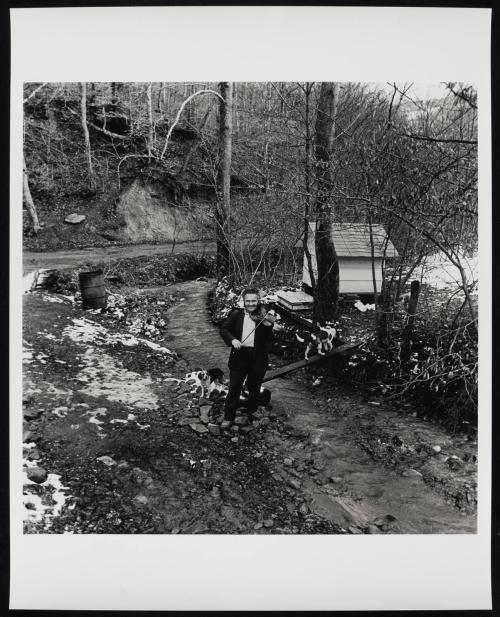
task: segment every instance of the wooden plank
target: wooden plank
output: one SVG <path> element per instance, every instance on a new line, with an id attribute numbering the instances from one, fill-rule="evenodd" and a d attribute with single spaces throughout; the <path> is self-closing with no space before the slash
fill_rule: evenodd
<path id="1" fill-rule="evenodd" d="M 284 375 L 295 370 L 308 366 L 321 360 L 357 347 L 362 343 L 358 342 L 359 343 L 346 343 L 337 347 L 325 355 L 317 354 L 311 357 L 307 360 L 301 360 L 267 372 L 263 379 L 263 383 Z"/>

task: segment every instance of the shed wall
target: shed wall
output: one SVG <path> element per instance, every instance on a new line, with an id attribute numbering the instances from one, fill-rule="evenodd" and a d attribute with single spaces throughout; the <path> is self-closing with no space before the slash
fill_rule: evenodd
<path id="1" fill-rule="evenodd" d="M 352 293 L 373 294 L 372 266 L 371 258 L 339 258 L 339 293 Z M 375 258 L 375 270 L 377 289 L 380 292 L 382 281 L 382 258 Z M 303 270 L 303 283 L 310 286 L 311 283 L 306 259 L 304 255 Z M 314 253 L 311 255 L 315 276 L 317 273 L 317 266 Z"/>

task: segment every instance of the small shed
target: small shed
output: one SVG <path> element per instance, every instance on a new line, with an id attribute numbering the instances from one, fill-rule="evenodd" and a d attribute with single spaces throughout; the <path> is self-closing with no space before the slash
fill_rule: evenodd
<path id="1" fill-rule="evenodd" d="M 369 224 L 361 223 L 333 223 L 332 236 L 339 262 L 339 293 L 350 294 L 373 294 L 372 261 L 372 255 Z M 372 224 L 372 232 L 374 248 L 375 275 L 378 292 L 381 288 L 383 263 L 385 259 L 397 257 L 397 251 L 388 237 L 382 224 Z M 308 243 L 314 274 L 317 275 L 317 268 L 314 238 L 316 222 L 309 222 Z M 306 286 L 311 288 L 311 283 L 306 255 L 304 251 L 302 283 Z M 303 247 L 302 238 L 294 246 Z"/>

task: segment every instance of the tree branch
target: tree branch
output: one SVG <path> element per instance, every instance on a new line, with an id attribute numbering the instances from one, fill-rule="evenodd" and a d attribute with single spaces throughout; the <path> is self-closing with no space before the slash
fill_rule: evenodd
<path id="1" fill-rule="evenodd" d="M 399 133 L 400 136 L 407 137 L 413 139 L 437 143 L 452 143 L 472 145 L 477 145 L 477 140 L 466 140 L 454 139 L 436 138 L 410 133 L 411 134 L 403 133 Z"/>
<path id="2" fill-rule="evenodd" d="M 128 136 L 121 135 L 110 131 L 91 122 L 87 121 L 87 124 L 96 130 L 110 137 L 119 139 L 124 140 L 128 138 Z M 78 117 L 78 114 L 68 106 L 69 107 L 65 107 L 74 115 Z"/>
<path id="3" fill-rule="evenodd" d="M 224 102 L 223 98 L 220 94 L 213 90 L 208 89 L 204 89 L 196 92 L 189 96 L 182 104 L 178 111 L 175 119 L 167 134 L 165 144 L 163 148 L 162 152 L 160 156 L 160 160 L 162 160 L 164 156 L 173 130 L 178 123 L 183 110 L 188 102 L 198 95 L 211 93 L 216 96 Z"/>
<path id="4" fill-rule="evenodd" d="M 23 100 L 23 104 L 27 102 L 29 100 L 49 82 L 44 82 L 38 87 L 27 97 Z"/>

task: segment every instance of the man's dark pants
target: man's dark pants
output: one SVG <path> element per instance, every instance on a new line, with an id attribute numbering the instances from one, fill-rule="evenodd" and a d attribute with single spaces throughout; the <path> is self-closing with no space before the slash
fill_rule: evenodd
<path id="1" fill-rule="evenodd" d="M 238 368 L 230 368 L 229 383 L 229 390 L 225 401 L 224 412 L 224 419 L 234 421 L 237 409 L 240 403 L 240 397 L 245 378 L 249 394 L 247 406 L 247 412 L 252 415 L 257 409 L 260 390 L 263 378 L 267 370 L 255 366 L 254 348 L 248 347 L 243 347 L 236 352 L 238 355 Z"/>

